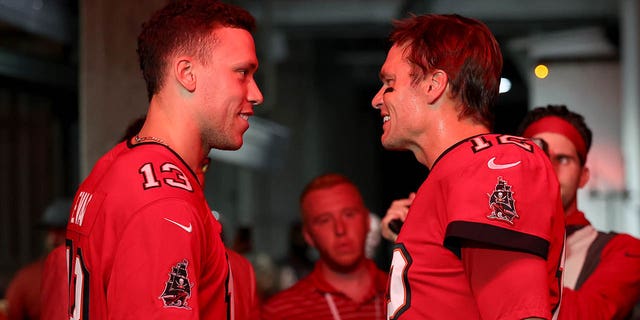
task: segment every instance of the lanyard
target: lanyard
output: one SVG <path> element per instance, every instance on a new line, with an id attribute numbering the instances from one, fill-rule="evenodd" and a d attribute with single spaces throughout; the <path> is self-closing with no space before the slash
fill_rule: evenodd
<path id="1" fill-rule="evenodd" d="M 339 313 L 331 295 L 332 294 L 326 293 L 325 292 L 324 296 L 326 300 L 330 310 L 334 319 L 335 320 L 341 320 Z"/>

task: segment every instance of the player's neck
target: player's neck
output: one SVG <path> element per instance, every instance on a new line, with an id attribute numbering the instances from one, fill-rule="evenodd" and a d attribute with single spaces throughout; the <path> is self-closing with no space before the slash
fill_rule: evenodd
<path id="1" fill-rule="evenodd" d="M 167 100 L 162 99 L 162 97 L 155 96 L 152 100 L 148 111 L 147 118 L 139 134 L 140 137 L 153 137 L 160 140 L 166 145 L 174 151 L 196 172 L 204 157 L 210 150 L 204 150 L 198 129 L 198 127 L 188 122 L 189 118 L 185 116 L 185 112 L 174 112 L 174 109 Z"/>
<path id="2" fill-rule="evenodd" d="M 424 151 L 425 156 L 424 163 L 430 170 L 435 162 L 448 148 L 467 138 L 481 134 L 489 133 L 491 131 L 485 126 L 475 122 L 467 118 L 454 121 L 448 121 L 448 123 L 442 125 L 440 130 L 435 135 L 430 138 L 433 142 L 433 147 L 425 149 Z"/>

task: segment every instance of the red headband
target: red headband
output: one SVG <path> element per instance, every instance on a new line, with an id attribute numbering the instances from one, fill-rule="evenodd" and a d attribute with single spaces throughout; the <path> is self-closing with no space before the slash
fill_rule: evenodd
<path id="1" fill-rule="evenodd" d="M 575 147 L 578 155 L 583 164 L 586 162 L 586 154 L 587 156 L 586 144 L 583 138 L 575 127 L 567 121 L 560 117 L 556 116 L 546 116 L 530 124 L 523 133 L 523 137 L 530 138 L 537 134 L 544 132 L 549 132 L 563 135 L 571 141 Z"/>

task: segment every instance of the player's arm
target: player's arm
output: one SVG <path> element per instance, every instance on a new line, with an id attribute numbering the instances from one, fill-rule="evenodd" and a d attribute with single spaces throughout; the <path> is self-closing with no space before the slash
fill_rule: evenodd
<path id="1" fill-rule="evenodd" d="M 203 237 L 204 231 L 194 208 L 184 201 L 176 199 L 160 201 L 147 206 L 133 217 L 124 230 L 115 254 L 107 295 L 110 319 L 199 319 L 199 303 L 198 289 L 200 285 L 198 275 L 201 269 L 202 250 L 201 237 Z"/>
<path id="2" fill-rule="evenodd" d="M 467 240 L 462 242 L 461 251 L 461 259 L 479 310 L 483 319 L 549 319 L 551 314 L 549 307 L 549 290 L 547 285 L 546 266 L 546 261 L 540 257 L 532 254 L 516 251 L 506 250 L 496 246 L 492 246 L 477 242 Z"/>
<path id="3" fill-rule="evenodd" d="M 620 235 L 613 238 L 603 250 L 598 266 L 578 290 L 564 288 L 560 312 L 560 318 L 569 320 L 576 319 L 586 320 L 597 319 L 622 319 L 629 314 L 640 297 L 640 241 L 627 235 Z"/>

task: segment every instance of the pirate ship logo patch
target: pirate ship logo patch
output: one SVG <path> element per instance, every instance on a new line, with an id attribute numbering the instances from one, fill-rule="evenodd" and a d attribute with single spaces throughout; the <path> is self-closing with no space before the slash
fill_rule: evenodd
<path id="1" fill-rule="evenodd" d="M 166 283 L 164 291 L 159 298 L 163 301 L 165 307 L 175 307 L 190 310 L 191 308 L 188 304 L 188 300 L 191 296 L 191 289 L 193 284 L 189 282 L 187 271 L 188 260 L 184 259 L 183 261 L 179 262 L 171 268 L 168 281 Z"/>
<path id="2" fill-rule="evenodd" d="M 487 194 L 489 197 L 489 205 L 492 211 L 490 215 L 486 218 L 507 222 L 511 225 L 515 224 L 513 223 L 514 218 L 519 218 L 515 208 L 515 201 L 513 198 L 513 193 L 510 185 L 508 185 L 507 181 L 502 179 L 502 177 L 498 177 L 498 182 L 494 190 L 491 194 Z"/>

